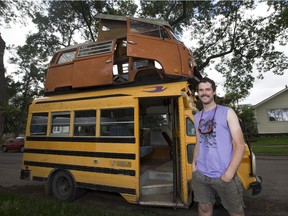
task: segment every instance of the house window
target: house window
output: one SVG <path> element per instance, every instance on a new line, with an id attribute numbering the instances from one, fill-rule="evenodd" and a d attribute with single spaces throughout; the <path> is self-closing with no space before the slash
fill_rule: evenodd
<path id="1" fill-rule="evenodd" d="M 279 108 L 281 109 L 270 109 L 267 111 L 269 120 L 271 122 L 279 122 L 288 121 L 288 108 L 282 108 L 284 109 Z"/>

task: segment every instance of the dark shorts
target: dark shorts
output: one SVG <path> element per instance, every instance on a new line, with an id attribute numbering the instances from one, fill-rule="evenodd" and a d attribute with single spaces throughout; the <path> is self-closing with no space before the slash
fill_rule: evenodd
<path id="1" fill-rule="evenodd" d="M 215 204 L 215 200 L 216 196 L 220 197 L 222 205 L 231 213 L 240 213 L 244 211 L 243 209 L 244 205 L 243 198 L 243 188 L 240 180 L 236 174 L 231 182 L 225 182 L 220 178 L 211 178 L 204 175 L 200 171 L 195 171 L 192 175 L 192 189 L 194 193 L 194 201 L 197 202 L 209 204 Z"/>

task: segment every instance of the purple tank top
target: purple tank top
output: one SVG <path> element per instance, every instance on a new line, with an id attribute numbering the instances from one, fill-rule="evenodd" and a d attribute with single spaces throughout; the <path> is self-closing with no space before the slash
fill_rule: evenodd
<path id="1" fill-rule="evenodd" d="M 223 175 L 228 167 L 233 155 L 232 137 L 230 131 L 228 127 L 227 120 L 228 107 L 217 105 L 217 109 L 215 113 L 215 108 L 206 112 L 203 110 L 195 115 L 195 125 L 197 129 L 197 138 L 199 151 L 198 152 L 198 156 L 196 162 L 196 167 L 200 172 L 209 177 L 214 178 L 218 178 Z M 211 121 L 213 118 L 214 115 L 214 120 L 211 126 Z M 201 122 L 199 122 L 202 114 Z M 198 126 L 201 132 L 198 131 Z M 207 133 L 211 130 L 211 133 Z"/>

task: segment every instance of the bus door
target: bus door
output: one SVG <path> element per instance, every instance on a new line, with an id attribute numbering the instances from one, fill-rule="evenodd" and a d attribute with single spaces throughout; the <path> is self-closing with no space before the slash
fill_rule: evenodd
<path id="1" fill-rule="evenodd" d="M 181 59 L 179 53 L 178 46 L 178 42 L 169 34 L 167 29 L 163 26 L 141 21 L 132 18 L 128 18 L 127 23 L 127 55 L 134 58 L 145 59 L 157 61 L 162 67 L 166 73 L 175 74 L 179 74 L 180 76 L 182 70 L 181 65 Z M 152 65 L 143 65 L 145 61 L 142 61 L 140 67 L 150 66 Z M 133 64 L 133 70 L 137 66 L 137 62 Z"/>
<path id="2" fill-rule="evenodd" d="M 94 176 L 94 184 L 99 186 L 101 190 L 119 193 L 129 202 L 136 203 L 139 192 L 139 141 L 138 133 L 139 135 L 138 118 L 138 100 L 130 96 L 122 96 L 118 97 L 112 97 L 100 99 L 97 102 L 99 108 L 97 111 L 98 121 L 97 125 L 99 125 L 97 132 L 98 134 L 98 142 L 96 146 L 96 151 L 94 161 L 95 169 L 97 173 Z"/>
<path id="3" fill-rule="evenodd" d="M 178 98 L 156 97 L 152 98 L 141 98 L 139 102 L 140 110 L 139 114 L 140 122 L 140 150 L 141 154 L 140 163 L 140 205 L 154 205 L 174 207 L 178 206 L 182 206 L 182 202 L 180 198 L 181 191 L 180 146 L 180 140 L 179 133 L 180 129 L 179 122 L 179 117 Z"/>

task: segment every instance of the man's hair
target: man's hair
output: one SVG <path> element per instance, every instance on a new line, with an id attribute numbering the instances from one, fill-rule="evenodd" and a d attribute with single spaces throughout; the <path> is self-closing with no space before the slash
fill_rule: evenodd
<path id="1" fill-rule="evenodd" d="M 198 90 L 199 84 L 202 83 L 207 83 L 207 82 L 211 84 L 212 86 L 213 91 L 215 92 L 216 90 L 216 86 L 215 82 L 211 79 L 207 77 L 202 78 L 199 82 L 197 88 L 197 92 Z"/>

